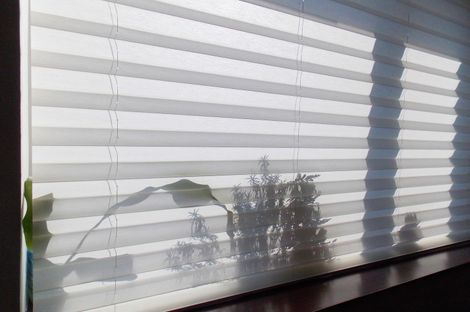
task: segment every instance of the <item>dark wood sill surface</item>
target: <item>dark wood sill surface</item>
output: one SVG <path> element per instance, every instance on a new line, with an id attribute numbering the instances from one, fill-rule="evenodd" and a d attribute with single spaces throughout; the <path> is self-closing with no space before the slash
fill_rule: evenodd
<path id="1" fill-rule="evenodd" d="M 433 304 L 449 305 L 447 311 L 470 311 L 470 244 L 466 242 L 452 247 L 423 253 L 409 257 L 397 259 L 342 272 L 336 275 L 315 278 L 229 299 L 224 302 L 217 302 L 205 307 L 200 307 L 198 311 L 236 312 L 267 311 L 273 312 L 308 311 L 316 311 L 328 308 L 327 311 L 354 311 L 358 310 L 367 311 L 434 311 Z"/>

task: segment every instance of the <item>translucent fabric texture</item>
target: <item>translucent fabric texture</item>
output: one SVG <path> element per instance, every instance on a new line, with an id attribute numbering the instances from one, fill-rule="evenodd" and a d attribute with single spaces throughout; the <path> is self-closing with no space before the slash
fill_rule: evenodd
<path id="1" fill-rule="evenodd" d="M 437 0 L 375 1 L 343 0 L 282 1 L 190 0 L 33 0 L 30 15 L 33 189 L 34 193 L 34 311 L 163 311 L 187 306 L 468 239 L 470 233 L 470 12 L 454 3 Z"/>

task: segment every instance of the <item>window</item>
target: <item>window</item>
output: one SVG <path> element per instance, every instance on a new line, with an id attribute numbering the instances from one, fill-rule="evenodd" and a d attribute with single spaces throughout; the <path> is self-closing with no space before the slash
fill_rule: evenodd
<path id="1" fill-rule="evenodd" d="M 439 0 L 423 8 L 420 2 L 367 4 L 363 1 L 266 1 L 207 0 L 203 1 L 177 0 L 102 1 L 96 0 L 36 0 L 31 2 L 31 26 L 32 170 L 34 185 L 34 304 L 37 311 L 118 311 L 169 310 L 468 239 L 469 234 L 470 106 L 468 23 L 454 4 L 447 4 L 449 11 L 441 12 Z M 436 21 L 446 26 L 435 29 Z"/>

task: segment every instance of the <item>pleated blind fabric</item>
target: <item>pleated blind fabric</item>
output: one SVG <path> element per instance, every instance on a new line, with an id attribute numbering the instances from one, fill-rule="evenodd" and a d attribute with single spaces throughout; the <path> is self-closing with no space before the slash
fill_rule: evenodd
<path id="1" fill-rule="evenodd" d="M 174 309 L 395 256 L 470 239 L 470 12 L 456 3 L 436 0 L 378 1 L 355 0 L 325 1 L 147 0 L 35 0 L 31 2 L 31 60 L 32 146 L 34 193 L 34 311 L 156 311 Z"/>

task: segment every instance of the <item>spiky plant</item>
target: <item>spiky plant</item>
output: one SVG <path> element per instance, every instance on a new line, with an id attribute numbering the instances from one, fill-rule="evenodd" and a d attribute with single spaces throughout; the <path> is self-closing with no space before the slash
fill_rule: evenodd
<path id="1" fill-rule="evenodd" d="M 269 169 L 270 164 L 268 157 L 264 155 L 259 162 L 259 174 L 252 174 L 248 179 L 250 187 L 244 189 L 239 186 L 235 186 L 232 191 L 234 200 L 234 209 L 236 213 L 234 217 L 234 230 L 233 245 L 237 247 L 238 258 L 241 265 L 241 271 L 247 273 L 298 262 L 324 259 L 330 257 L 329 248 L 326 242 L 326 230 L 318 226 L 322 223 L 320 212 L 320 206 L 316 200 L 320 195 L 314 184 L 314 180 L 318 175 L 299 174 L 291 181 L 283 181 L 279 174 L 271 173 Z"/>

